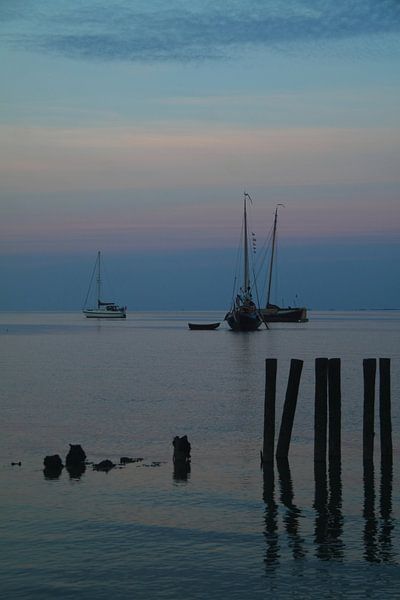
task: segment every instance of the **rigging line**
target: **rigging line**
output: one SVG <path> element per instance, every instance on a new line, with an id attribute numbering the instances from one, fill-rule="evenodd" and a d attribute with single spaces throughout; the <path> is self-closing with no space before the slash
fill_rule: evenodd
<path id="1" fill-rule="evenodd" d="M 267 273 L 268 269 L 266 269 L 267 259 L 270 249 L 272 242 L 272 230 L 271 230 L 267 239 L 264 243 L 260 250 L 259 258 L 258 256 L 257 260 L 258 268 L 256 277 L 259 278 L 261 271 L 266 270 L 264 277 L 267 278 Z"/>
<path id="2" fill-rule="evenodd" d="M 243 233 L 243 223 L 242 225 L 242 229 L 240 237 L 240 240 L 236 250 L 236 257 L 234 271 L 233 287 L 232 292 L 231 305 L 234 306 L 237 284 L 238 273 L 239 267 L 238 267 L 241 256 L 241 241 Z"/>
<path id="3" fill-rule="evenodd" d="M 94 265 L 91 276 L 88 289 L 84 303 L 82 308 L 84 309 L 87 305 L 88 298 L 91 291 L 92 286 L 94 277 L 96 272 L 98 258 L 97 258 Z"/>
<path id="4" fill-rule="evenodd" d="M 258 289 L 265 290 L 267 289 L 267 284 L 269 272 L 268 266 L 270 261 L 268 259 L 270 253 L 272 249 L 273 227 L 272 225 L 262 246 L 260 253 L 257 257 L 255 279 L 257 283 Z"/>
<path id="5" fill-rule="evenodd" d="M 252 287 L 254 288 L 256 296 L 257 301 L 257 305 L 259 308 L 260 304 L 259 297 L 258 287 L 256 281 L 254 269 L 253 267 L 253 277 L 254 283 Z"/>
<path id="6" fill-rule="evenodd" d="M 260 303 L 257 287 L 256 289 L 257 303 L 258 309 L 257 311 L 259 316 L 264 324 L 267 330 L 271 329 L 270 328 L 267 321 L 264 318 L 260 309 Z"/>
<path id="7" fill-rule="evenodd" d="M 104 279 L 106 283 L 108 290 L 105 288 L 107 292 L 103 295 L 106 297 L 110 294 L 110 295 L 113 300 L 114 293 L 114 289 L 112 279 L 111 279 L 103 257 L 102 264 L 104 276 Z"/>
<path id="8" fill-rule="evenodd" d="M 271 245 L 272 247 L 272 242 L 274 227 L 273 223 L 269 229 L 266 238 L 265 238 L 260 251 L 265 253 L 269 252 Z"/>
<path id="9" fill-rule="evenodd" d="M 242 260 L 243 244 L 244 228 L 244 224 L 242 221 L 240 237 L 237 249 L 237 254 L 235 268 L 235 275 L 236 283 L 240 274 L 241 276 Z"/>
<path id="10" fill-rule="evenodd" d="M 232 308 L 234 307 L 235 301 L 235 294 L 237 279 L 235 275 L 234 280 L 232 292 L 232 296 L 231 303 Z"/>
<path id="11" fill-rule="evenodd" d="M 279 298 L 280 288 L 279 290 L 280 282 L 279 271 L 278 266 L 280 258 L 280 249 L 278 241 L 278 235 L 276 235 L 275 242 L 275 267 L 273 275 L 273 279 L 275 287 L 275 303 L 276 301 L 279 305 Z"/>
<path id="12" fill-rule="evenodd" d="M 250 202 L 247 209 L 247 217 L 248 229 L 250 233 L 248 240 L 248 252 L 250 259 L 251 267 L 253 275 L 253 279 L 255 279 L 255 274 L 254 270 L 256 265 L 257 257 L 257 237 L 255 233 L 253 214 L 251 207 L 253 205 L 253 201 L 250 195 L 245 192 L 245 194 L 248 198 Z"/>
<path id="13" fill-rule="evenodd" d="M 255 274 L 253 269 L 254 284 L 254 287 L 256 295 L 258 311 L 259 316 L 267 329 L 269 330 L 270 328 L 267 322 L 264 318 L 260 310 L 260 301 L 258 289 L 256 282 Z"/>

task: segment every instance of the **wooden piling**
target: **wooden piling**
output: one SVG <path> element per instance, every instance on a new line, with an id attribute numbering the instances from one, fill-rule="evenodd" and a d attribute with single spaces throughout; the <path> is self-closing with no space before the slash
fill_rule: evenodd
<path id="1" fill-rule="evenodd" d="M 375 403 L 375 390 L 376 368 L 376 359 L 363 359 L 364 396 L 363 429 L 363 457 L 364 461 L 373 461 L 374 443 L 374 425 Z"/>
<path id="2" fill-rule="evenodd" d="M 287 458 L 288 456 L 290 442 L 297 401 L 300 380 L 303 364 L 303 360 L 292 359 L 290 369 L 288 382 L 283 411 L 282 418 L 277 447 L 276 458 Z"/>
<path id="3" fill-rule="evenodd" d="M 265 364 L 265 390 L 264 413 L 263 451 L 262 454 L 262 463 L 269 463 L 273 462 L 274 454 L 275 426 L 275 414 L 276 392 L 277 359 L 266 359 Z"/>
<path id="4" fill-rule="evenodd" d="M 392 461 L 393 448 L 392 447 L 392 434 L 391 411 L 391 385 L 390 362 L 390 358 L 379 358 L 379 372 L 380 376 L 379 389 L 379 395 L 380 405 L 379 409 L 380 415 L 380 431 L 381 459 L 383 461 Z"/>
<path id="5" fill-rule="evenodd" d="M 322 461 L 326 461 L 327 441 L 327 388 L 328 366 L 328 358 L 315 358 L 315 400 L 314 423 L 314 461 L 318 462 Z"/>
<path id="6" fill-rule="evenodd" d="M 329 415 L 329 457 L 333 459 L 340 459 L 341 455 L 341 363 L 340 358 L 333 358 L 328 360 L 328 401 L 329 407 L 328 411 Z"/>

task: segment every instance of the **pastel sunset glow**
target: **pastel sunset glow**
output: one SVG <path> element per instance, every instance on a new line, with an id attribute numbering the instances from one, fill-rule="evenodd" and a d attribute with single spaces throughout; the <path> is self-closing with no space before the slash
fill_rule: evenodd
<path id="1" fill-rule="evenodd" d="M 252 196 L 251 220 L 260 248 L 269 234 L 276 204 L 281 203 L 279 235 L 284 293 L 288 297 L 301 293 L 303 302 L 312 308 L 395 308 L 399 306 L 400 157 L 400 7 L 398 2 L 353 2 L 322 0 L 265 3 L 257 0 L 205 3 L 172 1 L 167 8 L 155 0 L 132 2 L 29 0 L 25 2 L 4 2 L 0 8 L 3 81 L 7 81 L 0 118 L 0 275 L 4 292 L 0 299 L 0 309 L 77 309 L 85 292 L 85 282 L 98 249 L 108 255 L 115 282 L 131 308 L 223 308 L 228 304 L 240 227 L 243 191 Z M 67 294 L 53 292 L 54 284 L 74 290 Z M 327 271 L 331 274 L 322 289 L 318 282 Z M 139 276 L 147 292 L 135 288 Z M 211 302 L 208 289 L 216 288 Z"/>

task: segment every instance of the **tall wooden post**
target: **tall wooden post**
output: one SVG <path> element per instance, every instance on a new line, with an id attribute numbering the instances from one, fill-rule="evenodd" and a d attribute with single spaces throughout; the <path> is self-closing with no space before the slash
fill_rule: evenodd
<path id="1" fill-rule="evenodd" d="M 326 461 L 327 441 L 327 390 L 328 358 L 315 358 L 315 400 L 314 423 L 314 461 L 318 462 L 322 461 Z"/>
<path id="2" fill-rule="evenodd" d="M 380 382 L 379 387 L 380 409 L 380 432 L 381 454 L 381 461 L 392 461 L 393 448 L 392 447 L 392 434 L 391 411 L 391 387 L 390 364 L 390 358 L 380 358 L 379 362 Z"/>
<path id="3" fill-rule="evenodd" d="M 265 364 L 265 390 L 264 413 L 264 423 L 263 442 L 262 463 L 268 463 L 273 462 L 274 454 L 275 426 L 276 387 L 277 359 L 266 359 Z"/>
<path id="4" fill-rule="evenodd" d="M 375 390 L 376 368 L 376 359 L 363 359 L 363 366 L 364 392 L 363 432 L 363 457 L 364 461 L 373 461 L 374 443 L 374 425 L 375 403 Z"/>
<path id="5" fill-rule="evenodd" d="M 304 361 L 296 359 L 292 359 L 290 368 L 289 377 L 285 399 L 280 430 L 279 435 L 276 454 L 276 458 L 287 458 L 288 454 L 296 407 L 301 374 Z"/>
<path id="6" fill-rule="evenodd" d="M 333 358 L 328 360 L 328 388 L 329 410 L 329 458 L 336 459 L 340 459 L 341 455 L 341 362 L 339 358 Z"/>

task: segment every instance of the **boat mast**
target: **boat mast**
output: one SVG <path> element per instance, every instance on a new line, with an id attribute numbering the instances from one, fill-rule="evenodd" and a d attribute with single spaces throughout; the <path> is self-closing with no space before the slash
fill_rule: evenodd
<path id="1" fill-rule="evenodd" d="M 97 305 L 99 309 L 100 307 L 100 302 L 101 288 L 101 284 L 100 265 L 100 251 L 98 251 L 97 258 Z"/>
<path id="2" fill-rule="evenodd" d="M 277 222 L 278 206 L 283 206 L 283 204 L 277 204 L 276 207 L 274 221 L 272 243 L 271 255 L 269 269 L 269 276 L 267 296 L 266 305 L 267 309 L 270 303 L 271 286 L 272 282 L 273 266 L 275 251 L 276 238 Z"/>
<path id="3" fill-rule="evenodd" d="M 246 198 L 249 197 L 245 191 L 244 196 L 244 291 L 245 297 L 247 297 L 249 290 L 250 285 L 249 280 L 249 268 L 248 247 L 248 243 L 247 220 Z"/>

